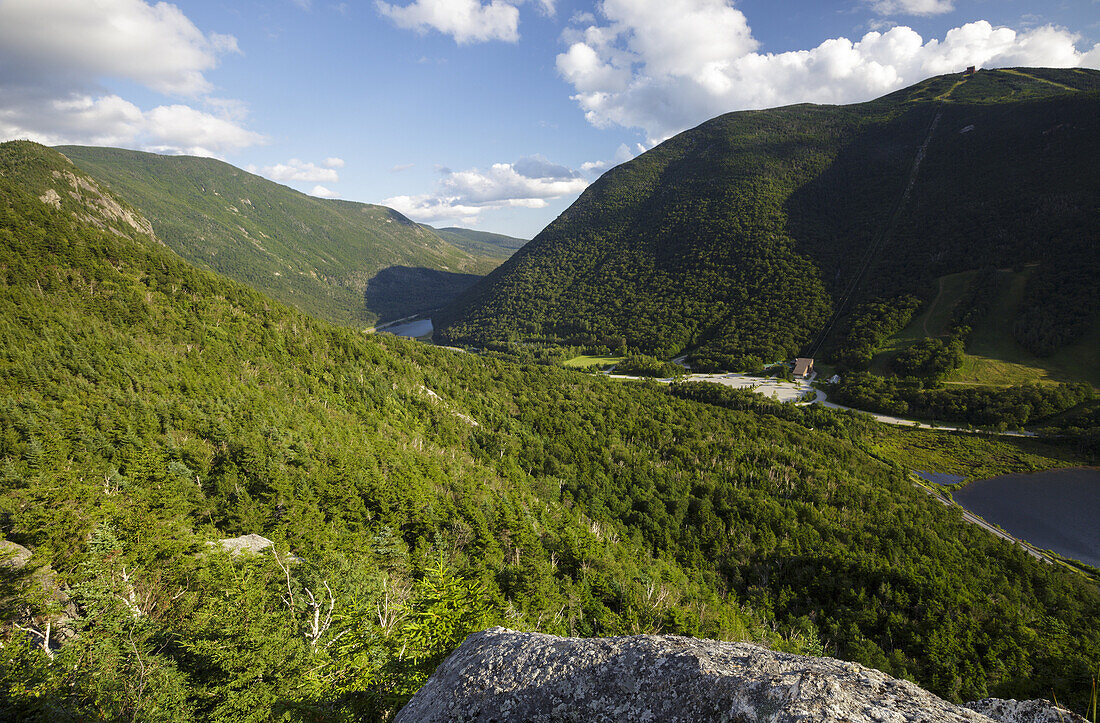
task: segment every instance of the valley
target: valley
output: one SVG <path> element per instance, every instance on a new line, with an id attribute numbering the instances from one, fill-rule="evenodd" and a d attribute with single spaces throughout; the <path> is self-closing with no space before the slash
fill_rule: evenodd
<path id="1" fill-rule="evenodd" d="M 581 638 L 666 634 L 758 643 L 780 652 L 835 656 L 917 683 L 949 701 L 1052 696 L 1083 712 L 1100 659 L 1100 578 L 1093 521 L 1098 454 L 1096 255 L 1100 72 L 1017 69 L 938 76 L 865 104 L 795 106 L 722 115 L 608 170 L 534 240 L 421 224 L 388 207 L 311 197 L 216 160 L 12 140 L 0 147 L 0 643 L 0 711 L 22 720 L 390 720 L 469 634 L 495 626 Z M 818 379 L 793 379 L 789 360 L 813 349 Z M 231 553 L 222 541 L 250 536 L 257 551 Z M 992 535 L 950 498 L 1007 531 Z M 915 472 L 953 475 L 923 487 Z M 1014 535 L 1055 555 L 1014 545 Z"/>

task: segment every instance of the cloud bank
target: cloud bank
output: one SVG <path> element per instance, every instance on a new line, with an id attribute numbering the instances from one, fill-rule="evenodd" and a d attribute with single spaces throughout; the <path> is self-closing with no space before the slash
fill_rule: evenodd
<path id="1" fill-rule="evenodd" d="M 1024 31 L 995 27 L 982 19 L 948 31 L 943 39 L 925 40 L 910 27 L 898 26 L 884 32 L 870 32 L 854 42 L 846 38 L 828 39 L 813 49 L 776 53 L 761 53 L 744 14 L 728 0 L 604 0 L 599 7 L 604 23 L 585 21 L 564 33 L 568 49 L 557 56 L 557 71 L 573 86 L 575 99 L 589 122 L 598 127 L 622 126 L 642 129 L 652 143 L 724 112 L 772 107 L 798 102 L 847 103 L 867 100 L 937 74 L 961 71 L 968 66 L 1100 66 L 1100 43 L 1087 52 L 1077 49 L 1078 35 L 1049 25 Z M 932 0 L 880 0 L 876 5 L 917 13 L 944 5 Z"/>
<path id="2" fill-rule="evenodd" d="M 174 5 L 162 2 L 153 5 L 141 0 L 0 0 L 0 138 L 30 138 L 48 144 L 69 142 L 138 147 L 169 152 L 215 155 L 262 143 L 265 138 L 241 125 L 241 103 L 209 96 L 214 88 L 204 74 L 215 68 L 223 55 L 241 53 L 233 36 L 202 32 Z M 170 103 L 145 110 L 102 87 L 104 79 L 128 80 L 167 96 L 201 102 L 205 110 L 183 103 Z"/>
<path id="3" fill-rule="evenodd" d="M 551 162 L 543 156 L 537 155 L 520 159 L 514 163 L 495 163 L 487 170 L 472 169 L 461 171 L 442 170 L 443 175 L 433 193 L 421 195 L 403 195 L 384 199 L 382 203 L 419 222 L 453 221 L 468 224 L 476 223 L 481 213 L 486 210 L 518 207 L 539 209 L 546 206 L 548 200 L 579 193 L 589 184 L 579 172 Z"/>
<path id="4" fill-rule="evenodd" d="M 636 156 L 636 152 L 632 150 L 625 144 L 621 144 L 612 158 L 607 160 L 583 162 L 581 166 L 581 171 L 585 173 L 601 173 L 613 167 L 631 160 Z M 646 148 L 639 143 L 636 147 L 637 153 L 645 152 Z"/>

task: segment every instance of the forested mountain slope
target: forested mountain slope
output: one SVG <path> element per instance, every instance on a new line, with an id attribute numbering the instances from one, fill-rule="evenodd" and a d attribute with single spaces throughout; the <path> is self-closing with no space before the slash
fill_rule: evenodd
<path id="1" fill-rule="evenodd" d="M 937 77 L 871 102 L 847 106 L 797 106 L 724 115 L 678 135 L 602 176 L 561 216 L 507 262 L 463 296 L 445 319 L 441 339 L 478 344 L 510 340 L 616 344 L 621 337 L 631 347 L 667 357 L 691 349 L 700 360 L 727 366 L 745 366 L 816 349 L 815 336 L 844 326 L 831 323 L 833 312 L 872 299 L 911 295 L 931 299 L 936 278 L 955 271 L 1036 262 L 1044 265 L 1036 280 L 1076 273 L 1063 262 L 1072 257 L 1076 268 L 1095 263 L 1100 162 L 1100 72 L 1091 70 L 1008 69 Z M 1076 304 L 1036 289 L 1054 320 Z"/>
<path id="2" fill-rule="evenodd" d="M 448 227 L 440 228 L 428 227 L 440 237 L 459 248 L 467 251 L 472 254 L 502 259 L 507 258 L 527 243 L 528 239 L 522 239 L 505 235 L 471 229 L 456 227 Z"/>
<path id="3" fill-rule="evenodd" d="M 147 217 L 162 240 L 189 262 L 219 272 L 313 315 L 340 323 L 361 325 L 422 312 L 459 293 L 500 261 L 462 250 L 388 207 L 312 197 L 214 159 L 180 156 L 167 156 L 113 148 L 64 146 L 57 149 L 102 184 L 127 198 Z"/>
<path id="4" fill-rule="evenodd" d="M 185 261 L 155 241 L 141 216 L 51 150 L 25 141 L 0 144 L 0 533 L 33 551 L 29 568 L 0 565 L 0 710 L 16 720 L 109 719 L 231 721 L 372 719 L 391 713 L 468 632 L 494 624 L 575 636 L 666 632 L 763 641 L 787 650 L 834 654 L 913 679 L 946 698 L 1056 696 L 1082 709 L 1100 656 L 1100 592 L 1083 577 L 1040 563 L 972 525 L 910 484 L 904 471 L 865 452 L 867 421 L 853 415 L 779 405 L 746 393 L 619 383 L 558 368 L 511 364 L 321 322 Z M 247 533 L 274 540 L 275 550 L 233 558 L 208 542 Z M 51 657 L 27 633 L 52 629 Z"/>

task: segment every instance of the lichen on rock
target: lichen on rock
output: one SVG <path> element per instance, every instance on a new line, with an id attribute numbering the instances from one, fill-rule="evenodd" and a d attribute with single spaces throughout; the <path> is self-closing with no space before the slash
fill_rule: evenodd
<path id="1" fill-rule="evenodd" d="M 206 542 L 207 546 L 219 546 L 230 552 L 231 556 L 235 557 L 242 553 L 247 553 L 258 554 L 267 548 L 272 547 L 274 543 L 270 540 L 254 533 L 244 535 L 234 538 L 229 538 Z"/>
<path id="2" fill-rule="evenodd" d="M 1050 711 L 1051 718 L 996 717 L 1012 706 L 981 708 L 982 712 L 950 703 L 907 681 L 895 679 L 877 670 L 830 658 L 816 658 L 775 652 L 755 645 L 671 636 L 640 636 L 588 639 L 559 637 L 494 628 L 471 635 L 440 667 L 396 717 L 398 723 L 416 721 L 581 721 L 588 723 L 619 721 L 686 722 L 721 721 L 730 723 L 808 721 L 864 723 L 933 721 L 978 723 L 997 720 L 1039 723 L 1049 720 L 1083 721 L 1042 701 L 1027 702 Z"/>

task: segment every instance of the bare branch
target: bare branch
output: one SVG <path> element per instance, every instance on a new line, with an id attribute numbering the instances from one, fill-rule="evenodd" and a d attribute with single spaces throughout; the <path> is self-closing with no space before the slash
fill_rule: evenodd
<path id="1" fill-rule="evenodd" d="M 323 606 L 323 599 L 317 600 L 312 590 L 306 588 L 306 593 L 310 599 L 310 606 L 314 612 L 309 634 L 306 636 L 314 649 L 322 636 L 328 631 L 331 626 L 335 603 L 335 598 L 326 580 L 321 581 L 329 595 L 329 606 L 323 622 L 321 620 L 321 610 Z"/>
<path id="2" fill-rule="evenodd" d="M 280 559 L 274 546 L 271 546 L 272 553 L 276 562 L 284 573 L 286 578 L 289 599 L 284 598 L 284 600 L 293 613 L 294 607 L 294 598 L 292 589 L 289 565 L 285 565 Z"/>
<path id="3" fill-rule="evenodd" d="M 407 587 L 395 584 L 392 579 L 383 579 L 383 598 L 376 607 L 379 626 L 387 636 L 391 634 L 396 626 L 406 615 L 403 603 L 407 597 L 408 593 Z"/>
<path id="4" fill-rule="evenodd" d="M 326 643 L 325 647 L 328 648 L 336 642 L 345 635 L 352 631 L 349 629 L 345 629 L 336 634 L 331 640 Z"/>
<path id="5" fill-rule="evenodd" d="M 25 627 L 13 622 L 14 627 L 25 632 L 35 639 L 41 639 L 39 646 L 47 655 L 52 662 L 54 654 L 50 647 L 50 638 L 52 626 L 52 621 L 47 620 L 45 632 L 36 629 L 32 627 Z"/>
<path id="6" fill-rule="evenodd" d="M 121 576 L 122 580 L 125 584 L 126 588 L 126 595 L 115 595 L 130 611 L 132 615 L 135 619 L 139 618 L 146 614 L 139 603 L 137 595 L 130 575 L 127 571 L 125 566 L 123 566 Z M 148 607 L 149 599 L 148 594 L 144 602 Z"/>
<path id="7" fill-rule="evenodd" d="M 307 588 L 305 590 L 310 599 L 310 606 L 313 610 L 313 617 L 310 634 L 307 635 L 307 639 L 311 641 L 311 645 L 315 646 L 319 635 L 319 625 L 320 605 L 315 598 L 311 590 Z"/>

